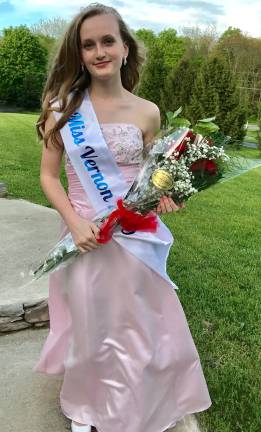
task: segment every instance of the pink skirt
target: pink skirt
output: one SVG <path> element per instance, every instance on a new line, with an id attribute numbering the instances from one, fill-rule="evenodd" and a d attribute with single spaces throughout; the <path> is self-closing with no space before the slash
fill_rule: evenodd
<path id="1" fill-rule="evenodd" d="M 100 246 L 96 249 L 81 255 L 66 267 L 51 274 L 49 280 L 49 301 L 50 331 L 33 371 L 53 375 L 64 375 L 60 396 L 61 412 L 67 417 L 78 422 L 95 426 L 99 432 L 162 432 L 171 427 L 186 414 L 199 412 L 210 408 L 211 401 L 199 358 L 182 306 L 176 293 L 170 284 L 113 240 L 108 243 Z M 68 227 L 62 222 L 61 238 L 68 232 Z"/>

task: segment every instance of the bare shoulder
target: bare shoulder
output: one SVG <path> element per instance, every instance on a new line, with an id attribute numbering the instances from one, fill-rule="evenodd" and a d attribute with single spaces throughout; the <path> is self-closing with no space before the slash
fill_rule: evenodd
<path id="1" fill-rule="evenodd" d="M 143 137 L 144 143 L 145 145 L 151 142 L 153 138 L 156 134 L 160 128 L 161 122 L 160 114 L 160 110 L 158 106 L 153 102 L 133 94 L 135 104 L 140 121 L 142 123 Z"/>
<path id="2" fill-rule="evenodd" d="M 44 132 L 46 133 L 53 129 L 56 124 L 56 120 L 53 111 L 49 110 L 48 115 L 45 123 Z M 57 151 L 61 153 L 63 153 L 64 149 L 64 146 L 62 138 L 60 132 L 58 132 L 57 137 L 58 140 L 60 145 L 60 148 L 55 147 L 52 142 L 50 138 L 49 137 L 48 144 L 49 148 L 53 151 Z"/>

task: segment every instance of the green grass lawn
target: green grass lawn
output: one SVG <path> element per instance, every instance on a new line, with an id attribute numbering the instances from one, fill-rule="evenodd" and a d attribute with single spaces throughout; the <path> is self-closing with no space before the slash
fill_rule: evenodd
<path id="1" fill-rule="evenodd" d="M 9 197 L 26 199 L 35 203 L 51 207 L 41 189 L 39 181 L 39 171 L 42 147 L 42 143 L 38 140 L 35 128 L 35 124 L 37 120 L 38 116 L 34 114 L 24 114 L 0 113 L 0 180 L 6 183 L 8 189 Z M 67 188 L 66 176 L 63 168 L 61 174 L 63 186 Z"/>
<path id="2" fill-rule="evenodd" d="M 193 338 L 197 347 L 213 404 L 210 409 L 198 415 L 202 432 L 259 432 L 261 428 L 260 365 L 261 342 L 260 333 L 261 261 L 261 168 L 256 168 L 223 184 L 218 184 L 208 190 L 195 195 L 187 202 L 186 208 L 175 213 L 163 215 L 162 219 L 172 231 L 175 241 L 170 253 L 168 264 L 168 273 L 180 289 L 177 291 L 185 312 Z M 36 140 L 34 129 L 36 116 L 19 114 L 0 114 L 0 181 L 6 182 L 11 197 L 20 197 L 36 203 L 47 205 L 47 201 L 39 188 L 39 169 L 41 146 Z M 261 156 L 257 149 L 242 148 L 238 153 L 243 156 L 256 158 Z M 66 188 L 66 182 L 63 171 L 63 183 Z"/>

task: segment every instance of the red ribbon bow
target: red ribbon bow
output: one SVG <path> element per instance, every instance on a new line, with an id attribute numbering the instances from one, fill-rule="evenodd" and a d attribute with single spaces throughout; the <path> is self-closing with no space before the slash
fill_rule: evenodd
<path id="1" fill-rule="evenodd" d="M 144 215 L 139 214 L 131 210 L 129 210 L 123 206 L 123 201 L 121 198 L 117 200 L 117 204 L 118 208 L 114 210 L 104 222 L 100 228 L 99 238 L 97 240 L 98 243 L 106 243 L 112 238 L 113 230 L 116 225 L 120 224 L 122 228 L 127 231 L 140 231 L 155 232 L 157 229 L 158 223 L 156 214 L 153 212 L 149 212 L 148 214 Z"/>

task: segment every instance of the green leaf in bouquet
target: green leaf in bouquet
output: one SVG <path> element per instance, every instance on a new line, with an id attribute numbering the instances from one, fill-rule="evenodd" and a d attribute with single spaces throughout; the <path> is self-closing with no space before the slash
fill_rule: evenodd
<path id="1" fill-rule="evenodd" d="M 183 107 L 182 109 L 182 106 L 178 108 L 173 114 L 173 119 L 177 117 L 178 117 L 178 116 L 182 111 Z"/>
<path id="2" fill-rule="evenodd" d="M 202 176 L 196 175 L 192 182 L 193 187 L 195 187 L 198 191 L 199 192 L 206 189 L 220 181 L 222 174 L 218 174 L 215 176 Z"/>
<path id="3" fill-rule="evenodd" d="M 170 123 L 173 117 L 173 112 L 170 111 L 166 113 L 166 118 L 167 116 L 168 123 Z"/>
<path id="4" fill-rule="evenodd" d="M 168 122 L 168 123 L 172 125 L 174 120 L 177 118 L 182 111 L 182 107 L 180 107 L 174 112 L 168 111 L 166 114 Z"/>
<path id="5" fill-rule="evenodd" d="M 172 119 L 171 126 L 174 127 L 188 127 L 192 124 L 185 118 L 177 118 L 173 120 Z"/>
<path id="6" fill-rule="evenodd" d="M 212 121 L 216 119 L 215 115 L 214 117 L 207 118 L 198 120 L 198 122 L 207 123 L 212 122 L 214 122 Z"/>
<path id="7" fill-rule="evenodd" d="M 195 126 L 193 127 L 193 131 L 196 133 L 198 133 L 204 136 L 209 135 L 209 134 L 219 130 L 219 126 L 214 123 L 210 122 L 205 123 L 203 122 L 197 122 Z"/>
<path id="8" fill-rule="evenodd" d="M 213 144 L 217 147 L 225 146 L 230 142 L 231 138 L 230 136 L 224 134 L 222 131 L 218 130 L 219 131 L 215 131 L 209 134 L 209 137 L 213 140 Z"/>

